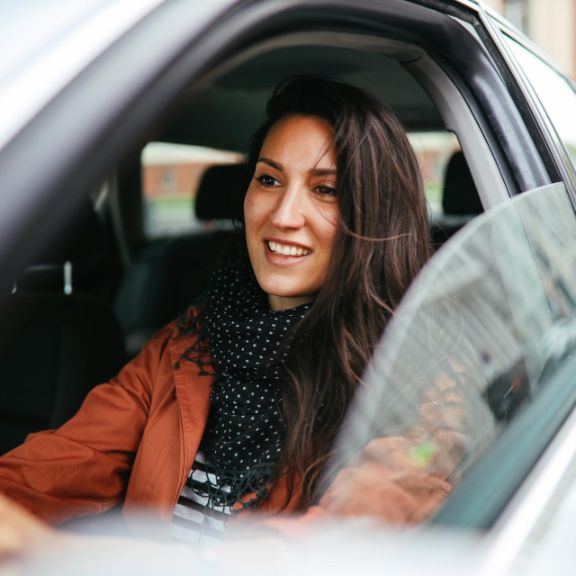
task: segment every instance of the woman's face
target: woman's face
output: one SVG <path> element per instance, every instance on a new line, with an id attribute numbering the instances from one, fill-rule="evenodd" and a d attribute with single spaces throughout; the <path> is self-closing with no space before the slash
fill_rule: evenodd
<path id="1" fill-rule="evenodd" d="M 272 126 L 263 143 L 253 176 L 244 201 L 244 211 L 248 252 L 258 283 L 269 296 L 270 307 L 274 310 L 287 309 L 312 300 L 325 280 L 336 233 L 339 216 L 337 197 L 336 153 L 333 142 L 333 131 L 328 122 L 317 117 L 291 115 L 281 119 Z"/>

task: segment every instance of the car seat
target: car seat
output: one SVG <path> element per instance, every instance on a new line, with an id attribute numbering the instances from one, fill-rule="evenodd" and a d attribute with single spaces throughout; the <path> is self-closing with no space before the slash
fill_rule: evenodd
<path id="1" fill-rule="evenodd" d="M 0 454 L 22 443 L 28 433 L 61 425 L 75 413 L 86 395 L 94 385 L 109 379 L 117 373 L 126 359 L 122 332 L 114 313 L 103 297 L 102 290 L 108 290 L 107 264 L 102 260 L 98 242 L 99 233 L 96 216 L 89 201 L 76 215 L 68 227 L 40 258 L 21 275 L 12 293 L 0 299 L 0 316 L 2 320 L 0 332 Z"/>
<path id="2" fill-rule="evenodd" d="M 239 235 L 232 222 L 241 220 L 243 199 L 246 185 L 246 166 L 242 164 L 213 166 L 206 170 L 200 182 L 194 205 L 197 219 L 205 224 L 204 229 L 184 235 L 166 238 L 154 242 L 144 249 L 127 272 L 118 294 L 116 310 L 126 336 L 127 349 L 130 355 L 137 353 L 155 332 L 174 318 L 205 292 L 211 275 L 223 250 Z"/>

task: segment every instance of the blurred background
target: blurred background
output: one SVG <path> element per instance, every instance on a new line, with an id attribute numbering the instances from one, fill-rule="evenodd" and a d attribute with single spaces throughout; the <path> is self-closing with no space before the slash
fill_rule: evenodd
<path id="1" fill-rule="evenodd" d="M 576 28 L 576 0 L 484 0 L 486 4 L 501 14 L 531 39 L 552 62 L 562 71 L 573 79 L 576 79 L 576 36 L 573 32 Z"/>

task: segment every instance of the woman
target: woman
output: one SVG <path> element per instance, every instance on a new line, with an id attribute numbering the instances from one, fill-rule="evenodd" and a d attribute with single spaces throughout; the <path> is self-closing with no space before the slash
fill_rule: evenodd
<path id="1" fill-rule="evenodd" d="M 0 491 L 46 521 L 57 524 L 69 518 L 103 512 L 123 500 L 125 510 L 154 511 L 194 534 L 207 519 L 217 518 L 209 527 L 219 531 L 231 512 L 257 509 L 262 512 L 304 511 L 317 502 L 320 480 L 339 428 L 373 350 L 397 303 L 430 253 L 424 196 L 418 166 L 404 131 L 394 116 L 376 100 L 357 88 L 322 78 L 300 77 L 279 86 L 267 106 L 267 120 L 254 137 L 249 162 L 251 178 L 243 204 L 247 255 L 235 254 L 216 274 L 205 306 L 193 309 L 160 332 L 114 380 L 93 390 L 76 416 L 58 430 L 31 435 L 23 445 L 0 459 Z M 195 521 L 189 511 L 200 509 L 200 520 Z"/>

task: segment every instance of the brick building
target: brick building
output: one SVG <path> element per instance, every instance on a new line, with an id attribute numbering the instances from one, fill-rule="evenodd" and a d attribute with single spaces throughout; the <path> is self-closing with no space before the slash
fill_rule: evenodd
<path id="1" fill-rule="evenodd" d="M 484 0 L 485 4 L 506 17 L 515 26 L 525 33 L 557 67 L 572 78 L 576 80 L 576 36 L 574 32 L 576 28 L 576 0 Z"/>

